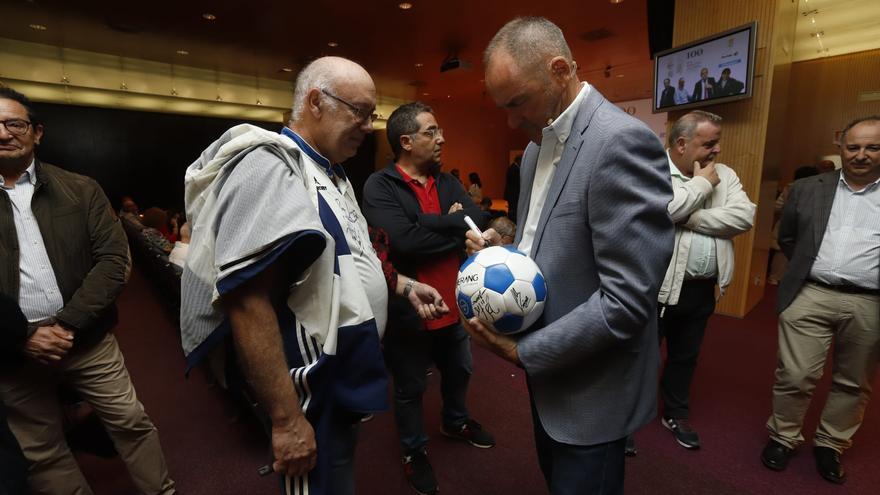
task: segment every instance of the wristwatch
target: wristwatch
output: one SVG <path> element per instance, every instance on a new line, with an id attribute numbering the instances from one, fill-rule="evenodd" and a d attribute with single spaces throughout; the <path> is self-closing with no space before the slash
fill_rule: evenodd
<path id="1" fill-rule="evenodd" d="M 410 294 L 416 281 L 414 279 L 410 278 L 406 283 L 403 290 L 403 296 L 406 297 Z"/>

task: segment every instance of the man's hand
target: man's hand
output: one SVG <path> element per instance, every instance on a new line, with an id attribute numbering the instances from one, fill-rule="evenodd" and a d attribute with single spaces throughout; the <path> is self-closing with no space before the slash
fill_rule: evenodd
<path id="1" fill-rule="evenodd" d="M 316 445 L 313 428 L 304 415 L 300 413 L 295 415 L 293 419 L 285 424 L 272 427 L 272 443 L 274 459 L 273 470 L 278 473 L 292 477 L 305 475 L 315 467 L 317 458 L 316 451 Z"/>
<path id="2" fill-rule="evenodd" d="M 476 233 L 471 230 L 466 231 L 466 248 L 468 256 L 487 247 L 501 244 L 501 235 L 493 229 L 491 228 L 483 232 L 482 239 Z"/>
<path id="3" fill-rule="evenodd" d="M 44 364 L 49 364 L 57 362 L 67 355 L 68 351 L 72 348 L 74 337 L 73 332 L 65 329 L 56 323 L 51 325 L 38 327 L 34 333 L 25 344 L 24 351 L 26 355 Z"/>
<path id="4" fill-rule="evenodd" d="M 518 356 L 516 341 L 497 332 L 475 317 L 468 320 L 462 319 L 462 324 L 475 343 L 489 350 L 504 359 L 520 367 L 521 363 Z"/>
<path id="5" fill-rule="evenodd" d="M 451 206 L 448 211 L 448 214 L 450 214 L 463 210 L 463 206 L 460 202 L 456 202 L 451 205 Z"/>
<path id="6" fill-rule="evenodd" d="M 694 177 L 700 176 L 709 181 L 713 187 L 717 186 L 720 182 L 720 179 L 717 173 L 714 160 L 713 160 L 701 168 L 699 160 L 694 162 L 694 169 L 693 173 Z"/>
<path id="7" fill-rule="evenodd" d="M 420 282 L 414 282 L 411 290 L 407 296 L 408 299 L 421 318 L 426 320 L 430 320 L 439 318 L 443 315 L 449 313 L 450 309 L 447 304 L 443 301 L 442 297 L 434 287 Z"/>

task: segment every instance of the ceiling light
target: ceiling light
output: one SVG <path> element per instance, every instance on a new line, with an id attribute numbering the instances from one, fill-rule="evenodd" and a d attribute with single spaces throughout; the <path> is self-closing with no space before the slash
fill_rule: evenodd
<path id="1" fill-rule="evenodd" d="M 616 77 L 621 78 L 625 77 L 624 76 L 624 74 L 617 74 Z"/>
<path id="2" fill-rule="evenodd" d="M 414 64 L 416 68 L 420 68 L 423 67 L 424 64 L 422 63 L 416 63 Z"/>
<path id="3" fill-rule="evenodd" d="M 256 105 L 260 106 L 263 105 L 263 104 L 260 99 L 257 99 L 256 101 Z"/>
<path id="4" fill-rule="evenodd" d="M 180 49 L 182 50 L 178 50 L 175 52 L 179 55 L 184 55 L 182 56 L 189 55 L 189 52 L 186 50 L 184 50 Z"/>
<path id="5" fill-rule="evenodd" d="M 430 93 L 425 92 L 421 94 L 423 95 L 421 96 L 430 96 Z"/>
<path id="6" fill-rule="evenodd" d="M 330 47 L 337 47 L 339 45 L 338 43 L 334 41 L 331 41 L 326 44 Z"/>
<path id="7" fill-rule="evenodd" d="M 29 24 L 29 26 L 28 27 L 34 30 L 39 31 L 43 31 L 47 30 L 47 26 L 40 24 Z"/>
<path id="8" fill-rule="evenodd" d="M 216 20 L 216 15 L 215 15 L 211 13 L 205 13 L 201 16 L 206 20 L 212 21 Z"/>
<path id="9" fill-rule="evenodd" d="M 402 10 L 408 10 L 412 8 L 413 6 L 413 4 L 409 2 L 402 2 L 398 4 L 398 7 Z"/>
<path id="10" fill-rule="evenodd" d="M 288 67 L 282 67 L 282 68 L 278 70 L 281 72 L 289 73 L 293 72 L 293 69 Z"/>
<path id="11" fill-rule="evenodd" d="M 615 4 L 619 4 L 623 2 L 623 0 L 610 0 L 610 3 Z"/>

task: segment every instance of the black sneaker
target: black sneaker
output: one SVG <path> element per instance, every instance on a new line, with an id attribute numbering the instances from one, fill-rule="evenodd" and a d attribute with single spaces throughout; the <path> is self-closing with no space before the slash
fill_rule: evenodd
<path id="1" fill-rule="evenodd" d="M 421 495 L 434 495 L 440 492 L 431 466 L 428 460 L 426 451 L 425 449 L 414 451 L 409 454 L 404 456 L 402 461 L 405 474 L 410 485 L 415 491 Z"/>
<path id="2" fill-rule="evenodd" d="M 627 435 L 625 443 L 625 455 L 628 457 L 635 457 L 638 453 L 635 440 L 633 435 Z"/>
<path id="3" fill-rule="evenodd" d="M 698 434 L 690 427 L 689 422 L 685 419 L 667 418 L 663 417 L 662 422 L 663 426 L 670 430 L 678 443 L 685 448 L 694 450 L 700 448 L 700 443 Z"/>
<path id="4" fill-rule="evenodd" d="M 490 434 L 482 429 L 482 426 L 477 422 L 471 419 L 467 419 L 464 424 L 458 427 L 450 426 L 445 425 L 441 427 L 441 433 L 448 437 L 465 441 L 476 447 L 485 449 L 493 447 L 495 443 L 494 437 Z"/>

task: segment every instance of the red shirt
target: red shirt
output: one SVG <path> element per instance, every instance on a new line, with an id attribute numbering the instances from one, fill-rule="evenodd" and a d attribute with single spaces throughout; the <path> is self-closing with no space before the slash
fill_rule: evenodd
<path id="1" fill-rule="evenodd" d="M 437 320 L 425 320 L 425 325 L 428 330 L 435 330 L 455 324 L 459 319 L 456 309 L 455 286 L 459 265 L 459 255 L 455 251 L 435 257 L 430 263 L 425 263 L 418 268 L 416 275 L 418 281 L 432 286 L 438 291 L 451 311 Z M 417 180 L 410 177 L 398 164 L 397 169 L 404 180 L 414 192 L 418 200 L 422 212 L 429 214 L 442 214 L 439 202 L 439 197 L 434 178 L 429 175 L 424 185 Z"/>

